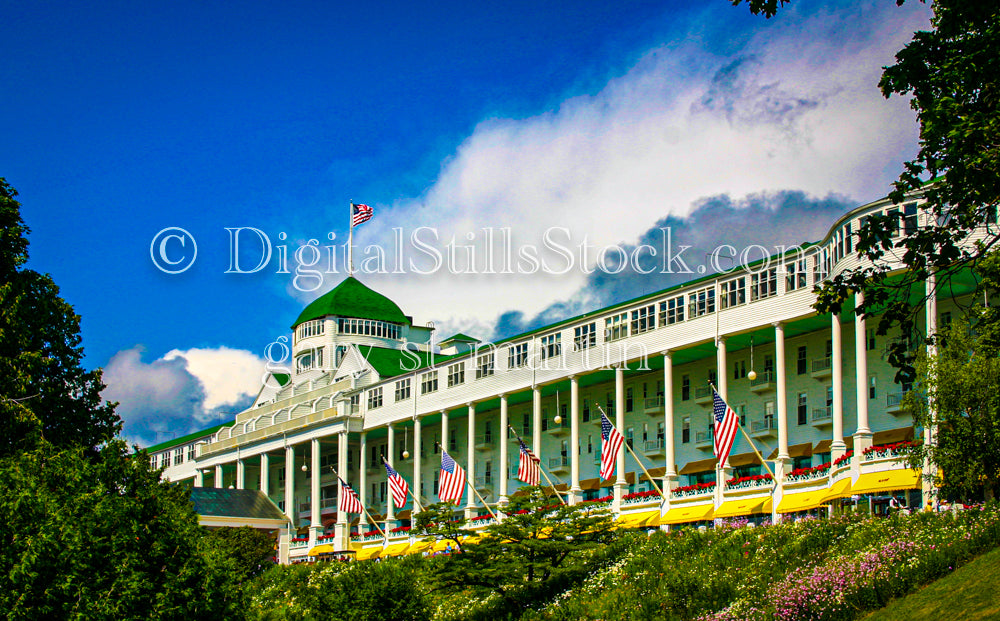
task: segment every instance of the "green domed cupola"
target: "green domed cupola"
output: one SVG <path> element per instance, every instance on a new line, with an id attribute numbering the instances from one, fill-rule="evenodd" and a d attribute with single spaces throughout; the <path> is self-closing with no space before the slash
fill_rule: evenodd
<path id="1" fill-rule="evenodd" d="M 332 315 L 342 317 L 366 319 L 409 325 L 411 321 L 393 301 L 369 288 L 350 275 L 336 287 L 309 304 L 302 312 L 292 326 L 293 330 L 304 322 Z"/>

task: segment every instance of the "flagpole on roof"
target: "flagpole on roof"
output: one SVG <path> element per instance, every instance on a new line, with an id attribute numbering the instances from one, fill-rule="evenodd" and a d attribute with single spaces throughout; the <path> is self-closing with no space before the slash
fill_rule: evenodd
<path id="1" fill-rule="evenodd" d="M 667 498 L 656 483 L 654 478 L 646 468 L 637 455 L 629 445 L 628 441 L 621 442 L 632 456 L 636 462 L 642 469 L 657 493 L 661 496 L 662 499 L 666 500 Z M 617 429 L 606 414 L 599 403 L 595 402 L 595 404 L 601 414 L 613 428 Z"/>
<path id="2" fill-rule="evenodd" d="M 353 276 L 353 233 L 354 223 L 353 213 L 354 205 L 352 199 L 349 203 L 349 224 L 350 226 L 349 231 L 348 254 L 348 264 L 349 276 Z"/>
<path id="3" fill-rule="evenodd" d="M 551 488 L 559 500 L 562 504 L 568 506 L 568 503 L 563 498 L 560 492 L 547 473 L 542 465 L 542 461 L 541 458 L 531 453 L 532 456 L 538 460 L 539 471 Z M 522 444 L 524 444 L 523 440 L 517 433 L 512 426 L 508 424 L 509 431 L 514 434 L 515 438 Z M 566 493 L 568 497 L 570 493 L 568 489 Z M 561 480 L 560 484 L 565 484 Z"/>
<path id="4" fill-rule="evenodd" d="M 379 527 L 377 522 L 373 519 L 371 515 L 360 501 L 359 497 L 359 503 L 365 515 L 367 516 L 371 523 L 383 537 L 384 545 L 388 544 L 387 536 L 384 530 Z M 331 465 L 331 469 L 338 478 L 338 483 L 344 482 L 335 469 Z M 339 505 L 340 501 L 339 495 L 342 490 L 339 485 L 338 492 L 338 513 L 340 509 Z M 348 530 L 351 524 L 348 521 Z"/>

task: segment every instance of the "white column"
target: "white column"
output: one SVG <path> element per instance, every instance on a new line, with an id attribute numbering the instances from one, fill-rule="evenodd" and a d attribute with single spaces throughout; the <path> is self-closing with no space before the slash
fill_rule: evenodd
<path id="1" fill-rule="evenodd" d="M 362 506 L 366 509 L 369 508 L 367 494 L 368 489 L 367 482 L 367 461 L 368 457 L 367 442 L 367 432 L 361 432 L 359 441 L 360 447 L 360 456 L 358 464 L 359 484 L 358 492 Z M 360 525 L 368 525 L 367 515 L 363 510 L 359 518 L 359 532 L 361 530 Z"/>
<path id="2" fill-rule="evenodd" d="M 260 454 L 260 480 L 259 487 L 265 496 L 269 496 L 269 456 L 267 452 Z"/>
<path id="3" fill-rule="evenodd" d="M 442 450 L 449 446 L 449 442 L 448 438 L 449 428 L 448 412 L 442 409 L 441 414 L 441 446 Z"/>
<path id="4" fill-rule="evenodd" d="M 467 404 L 468 412 L 468 424 L 467 428 L 468 436 L 467 458 L 468 462 L 467 467 L 467 473 L 469 482 L 472 486 L 476 486 L 475 451 L 475 447 L 476 425 L 475 426 L 476 413 L 475 404 L 471 402 Z M 472 490 L 467 490 L 466 517 L 474 517 L 476 510 L 476 498 Z"/>
<path id="5" fill-rule="evenodd" d="M 624 435 L 624 362 L 615 367 L 615 424 L 619 432 Z M 614 489 L 613 511 L 620 512 L 624 486 L 627 486 L 625 458 L 626 449 L 623 445 L 617 456 L 616 474 L 617 473 Z"/>
<path id="6" fill-rule="evenodd" d="M 500 393 L 500 428 L 499 432 L 500 438 L 500 477 L 499 504 L 506 504 L 508 501 L 508 452 L 509 424 L 508 399 L 506 393 Z"/>
<path id="7" fill-rule="evenodd" d="M 388 445 L 386 459 L 390 466 L 395 469 L 394 462 L 394 458 L 396 450 L 395 433 L 395 429 L 393 424 L 387 425 Z M 387 508 L 385 524 L 386 522 L 386 528 L 391 528 L 395 526 L 389 523 L 395 521 L 395 508 L 391 490 L 387 490 Z"/>
<path id="8" fill-rule="evenodd" d="M 320 455 L 321 447 L 319 438 L 313 438 L 311 441 L 311 457 L 309 467 L 307 471 L 310 481 L 310 515 L 311 521 L 310 525 L 311 529 L 312 540 L 315 541 L 315 534 L 323 529 L 321 514 L 320 483 L 321 476 L 320 467 Z"/>
<path id="9" fill-rule="evenodd" d="M 670 489 L 672 484 L 677 478 L 676 466 L 674 430 L 674 418 L 672 372 L 672 353 L 668 350 L 663 352 L 664 358 L 664 394 L 665 454 L 665 471 L 663 483 L 665 493 Z"/>
<path id="10" fill-rule="evenodd" d="M 579 378 L 575 375 L 570 375 L 570 414 L 571 436 L 570 440 L 571 462 L 571 475 L 570 498 L 572 504 L 578 504 L 582 499 L 582 489 L 580 485 L 580 409 Z"/>
<path id="11" fill-rule="evenodd" d="M 925 319 L 927 336 L 932 337 L 937 333 L 936 273 L 930 271 L 925 282 L 926 305 L 925 310 L 926 315 Z M 928 412 L 931 422 L 924 430 L 924 445 L 930 445 L 936 442 L 937 429 L 936 402 L 932 399 L 928 399 Z M 927 502 L 934 502 L 937 492 L 937 488 L 925 478 L 922 478 L 922 501 L 926 507 Z M 924 475 L 937 474 L 937 468 L 933 462 L 925 459 L 922 471 Z M 926 347 L 928 357 L 933 357 L 937 355 L 937 348 L 932 340 Z"/>
<path id="12" fill-rule="evenodd" d="M 337 475 L 348 483 L 348 474 L 347 469 L 349 444 L 348 443 L 348 432 L 345 430 L 337 435 L 338 444 L 337 463 Z M 335 535 L 341 549 L 346 549 L 349 545 L 349 528 L 348 513 L 340 511 L 338 506 L 337 515 L 337 522 L 335 526 Z M 340 499 L 340 487 L 339 480 L 337 484 L 338 496 L 338 504 Z"/>
<path id="13" fill-rule="evenodd" d="M 728 373 L 726 343 L 726 339 L 720 335 L 716 340 L 717 352 L 717 380 L 718 384 L 717 389 L 720 397 L 728 403 L 727 394 L 727 385 Z M 716 483 L 715 494 L 717 502 L 721 502 L 723 492 L 724 492 L 725 481 L 729 478 L 729 462 L 728 455 L 725 462 L 716 466 Z"/>
<path id="14" fill-rule="evenodd" d="M 236 464 L 236 481 L 235 483 L 236 489 L 245 489 L 245 464 L 243 458 L 238 458 Z"/>
<path id="15" fill-rule="evenodd" d="M 298 524 L 297 513 L 294 504 L 295 468 L 295 450 L 293 445 L 287 445 L 285 448 L 285 491 L 284 496 L 285 512 L 292 524 L 294 530 Z"/>
<path id="16" fill-rule="evenodd" d="M 195 470 L 194 487 L 199 488 L 204 486 L 204 474 L 202 468 L 198 468 Z"/>
<path id="17" fill-rule="evenodd" d="M 780 322 L 775 322 L 775 346 L 777 406 L 778 428 L 778 460 L 789 460 L 788 437 L 788 422 L 787 399 L 785 354 L 785 340 L 784 325 Z"/>
<path id="18" fill-rule="evenodd" d="M 832 393 L 833 397 L 832 412 L 833 425 L 831 451 L 831 460 L 835 460 L 843 455 L 846 451 L 843 432 L 843 404 L 842 329 L 839 314 L 835 312 L 831 314 L 832 344 Z"/>
<path id="19" fill-rule="evenodd" d="M 224 488 L 224 476 L 223 465 L 220 464 L 215 466 L 214 479 L 214 488 Z"/>
<path id="20" fill-rule="evenodd" d="M 422 422 L 420 416 L 415 415 L 414 420 L 413 468 L 413 479 L 412 477 L 413 486 L 411 490 L 414 498 L 420 498 L 422 458 L 421 460 L 422 435 Z M 412 508 L 414 512 L 418 511 L 415 502 Z"/>
<path id="21" fill-rule="evenodd" d="M 536 457 L 542 459 L 541 441 L 542 426 L 541 387 L 537 385 L 532 387 L 533 393 L 533 444 L 532 449 Z"/>
<path id="22" fill-rule="evenodd" d="M 856 395 L 857 427 L 855 445 L 855 453 L 860 454 L 867 446 L 864 440 L 870 441 L 871 432 L 868 417 L 868 371 L 866 347 L 866 321 L 862 313 L 856 313 L 855 320 L 855 348 L 856 382 L 857 386 Z M 859 291 L 855 293 L 855 306 L 856 310 L 863 302 L 863 293 Z M 860 440 L 865 446 L 859 445 Z"/>

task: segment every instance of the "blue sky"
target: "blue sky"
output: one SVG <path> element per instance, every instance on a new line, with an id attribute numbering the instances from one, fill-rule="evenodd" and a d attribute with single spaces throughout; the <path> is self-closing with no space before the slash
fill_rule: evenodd
<path id="1" fill-rule="evenodd" d="M 51 274 L 82 319 L 87 365 L 106 367 L 107 396 L 120 401 L 128 437 L 148 443 L 219 420 L 247 403 L 265 347 L 286 331 L 305 303 L 338 283 L 343 274 L 327 274 L 316 291 L 302 291 L 272 263 L 256 274 L 225 274 L 230 258 L 226 227 L 252 226 L 265 232 L 276 246 L 283 231 L 292 250 L 309 240 L 346 239 L 348 200 L 373 204 L 377 217 L 357 230 L 358 254 L 369 244 L 391 249 L 394 226 L 409 236 L 420 227 L 434 228 L 442 246 L 451 235 L 483 244 L 481 229 L 510 227 L 514 245 L 541 245 L 542 232 L 556 227 L 575 243 L 636 245 L 668 225 L 705 249 L 717 243 L 796 243 L 820 235 L 842 209 L 883 196 L 903 160 L 916 153 L 916 128 L 906 100 L 883 101 L 876 87 L 879 71 L 916 28 L 927 27 L 927 8 L 914 2 L 897 9 L 892 2 L 798 3 L 767 22 L 722 0 L 711 2 L 432 3 L 138 3 L 2 2 L 6 34 L 0 41 L 3 133 L 0 172 L 18 191 L 31 230 L 31 268 Z M 587 273 L 578 265 L 564 274 L 361 274 L 362 280 L 396 300 L 419 323 L 434 321 L 443 337 L 459 329 L 489 339 L 673 283 L 677 276 Z M 198 240 L 198 261 L 183 275 L 163 275 L 150 261 L 150 242 L 158 230 L 182 226 Z"/>

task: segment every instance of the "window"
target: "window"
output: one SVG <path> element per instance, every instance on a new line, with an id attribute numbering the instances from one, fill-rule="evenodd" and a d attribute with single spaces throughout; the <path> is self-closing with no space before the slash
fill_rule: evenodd
<path id="1" fill-rule="evenodd" d="M 525 412 L 522 418 L 522 436 L 528 437 L 531 433 L 531 413 Z"/>
<path id="2" fill-rule="evenodd" d="M 307 321 L 297 327 L 296 332 L 296 340 L 299 340 L 317 335 L 323 334 L 325 323 L 323 319 L 317 319 L 315 320 Z"/>
<path id="3" fill-rule="evenodd" d="M 622 313 L 611 316 L 605 319 L 605 341 L 612 341 L 622 339 L 628 337 L 628 325 L 627 321 L 628 317 L 628 313 Z"/>
<path id="4" fill-rule="evenodd" d="M 453 452 L 458 451 L 457 429 L 449 429 L 449 450 Z"/>
<path id="5" fill-rule="evenodd" d="M 382 387 L 378 387 L 368 391 L 368 409 L 374 409 L 383 406 L 383 400 Z"/>
<path id="6" fill-rule="evenodd" d="M 791 291 L 803 288 L 807 285 L 807 266 L 805 258 L 785 264 L 786 272 L 786 290 Z"/>
<path id="7" fill-rule="evenodd" d="M 547 409 L 543 409 L 541 419 L 541 427 L 542 431 L 547 431 L 549 428 L 549 421 L 548 416 Z"/>
<path id="8" fill-rule="evenodd" d="M 588 434 L 587 441 L 587 453 L 592 455 L 593 451 L 593 436 L 592 434 Z"/>
<path id="9" fill-rule="evenodd" d="M 698 317 L 715 312 L 715 286 L 701 289 L 694 292 L 689 295 L 689 316 L 693 318 Z"/>
<path id="10" fill-rule="evenodd" d="M 868 379 L 868 393 L 869 399 L 877 399 L 877 381 L 875 375 L 871 375 Z"/>
<path id="11" fill-rule="evenodd" d="M 543 360 L 556 357 L 561 354 L 561 333 L 552 334 L 541 337 L 541 359 Z"/>
<path id="12" fill-rule="evenodd" d="M 297 371 L 301 373 L 308 370 L 321 368 L 323 363 L 323 348 L 317 348 L 306 351 L 298 356 L 297 355 L 296 362 Z"/>
<path id="13" fill-rule="evenodd" d="M 631 311 L 631 331 L 633 335 L 640 334 L 651 330 L 656 327 L 656 322 L 655 305 L 648 305 Z"/>
<path id="14" fill-rule="evenodd" d="M 400 339 L 400 325 L 376 320 L 360 319 L 342 318 L 338 320 L 338 329 L 341 334 L 354 334 L 394 339 Z"/>
<path id="15" fill-rule="evenodd" d="M 434 482 L 433 486 L 434 490 L 434 495 L 439 495 L 439 487 L 440 469 L 434 471 Z"/>
<path id="16" fill-rule="evenodd" d="M 798 393 L 797 412 L 798 425 L 803 425 L 807 423 L 807 410 L 808 404 L 807 397 L 807 393 Z"/>
<path id="17" fill-rule="evenodd" d="M 183 447 L 174 449 L 174 464 L 179 465 L 183 463 L 184 459 L 184 451 Z"/>
<path id="18" fill-rule="evenodd" d="M 626 397 L 625 412 L 629 413 L 634 411 L 634 392 L 632 387 L 626 387 Z"/>
<path id="19" fill-rule="evenodd" d="M 508 368 L 516 368 L 526 365 L 528 358 L 528 343 L 524 343 L 514 344 L 509 347 L 508 364 Z"/>
<path id="20" fill-rule="evenodd" d="M 167 451 L 161 454 L 161 462 L 163 467 L 171 467 L 171 455 L 169 451 Z"/>
<path id="21" fill-rule="evenodd" d="M 690 443 L 690 417 L 684 417 L 682 420 L 682 432 L 681 437 L 682 443 Z"/>
<path id="22" fill-rule="evenodd" d="M 427 394 L 435 392 L 438 390 L 438 371 L 434 370 L 421 375 L 421 394 Z"/>
<path id="23" fill-rule="evenodd" d="M 491 351 L 485 354 L 480 354 L 477 358 L 476 379 L 492 376 L 494 373 L 494 353 Z"/>
<path id="24" fill-rule="evenodd" d="M 576 327 L 574 330 L 574 350 L 579 351 L 596 346 L 596 323 L 592 322 L 591 323 Z"/>
<path id="25" fill-rule="evenodd" d="M 662 326 L 670 325 L 684 321 L 684 296 L 682 295 L 659 302 L 659 325 Z"/>
<path id="26" fill-rule="evenodd" d="M 949 311 L 943 311 L 940 316 L 940 324 L 939 328 L 946 328 L 950 326 L 952 322 L 952 313 Z"/>
<path id="27" fill-rule="evenodd" d="M 634 449 L 634 439 L 635 435 L 633 427 L 627 427 L 625 437 L 628 447 Z"/>
<path id="28" fill-rule="evenodd" d="M 866 350 L 871 351 L 875 350 L 877 345 L 876 338 L 876 328 L 866 328 Z"/>
<path id="29" fill-rule="evenodd" d="M 686 401 L 690 400 L 691 392 L 691 384 L 689 375 L 682 375 L 681 388 L 681 397 L 682 401 Z"/>
<path id="30" fill-rule="evenodd" d="M 187 447 L 187 461 L 191 461 L 195 460 L 196 456 L 196 444 L 192 444 Z"/>
<path id="31" fill-rule="evenodd" d="M 755 301 L 776 295 L 777 291 L 777 272 L 776 267 L 756 273 L 751 274 L 751 301 Z"/>
<path id="32" fill-rule="evenodd" d="M 740 305 L 746 303 L 746 279 L 744 276 L 720 283 L 720 300 L 721 308 L 724 309 Z"/>
<path id="33" fill-rule="evenodd" d="M 591 417 L 591 412 L 589 399 L 585 397 L 583 398 L 582 413 L 582 422 L 589 422 Z"/>
<path id="34" fill-rule="evenodd" d="M 797 374 L 800 375 L 806 374 L 808 370 L 807 359 L 807 346 L 800 346 L 797 350 Z"/>
<path id="35" fill-rule="evenodd" d="M 657 431 L 656 438 L 659 442 L 662 447 L 665 439 L 665 422 L 657 422 Z"/>
<path id="36" fill-rule="evenodd" d="M 813 283 L 818 284 L 827 278 L 828 271 L 826 264 L 827 251 L 823 249 L 822 253 L 818 252 L 812 255 L 813 257 Z"/>
<path id="37" fill-rule="evenodd" d="M 846 253 L 850 254 L 853 250 L 852 223 L 848 222 L 845 227 L 845 239 Z"/>
<path id="38" fill-rule="evenodd" d="M 411 378 L 405 378 L 395 383 L 395 388 L 394 401 L 397 402 L 410 398 L 411 394 Z"/>
<path id="39" fill-rule="evenodd" d="M 448 371 L 447 384 L 449 388 L 465 383 L 465 363 L 461 362 L 449 366 L 447 370 Z"/>
<path id="40" fill-rule="evenodd" d="M 774 420 L 775 410 L 775 401 L 766 401 L 764 405 L 764 419 L 767 423 L 770 428 L 770 422 Z"/>
<path id="41" fill-rule="evenodd" d="M 918 223 L 917 207 L 917 203 L 910 203 L 903 206 L 903 235 L 909 235 L 916 232 Z"/>
<path id="42" fill-rule="evenodd" d="M 435 433 L 434 436 L 433 450 L 433 454 L 439 454 L 440 450 L 440 444 L 441 438 L 439 434 Z"/>
<path id="43" fill-rule="evenodd" d="M 734 364 L 734 379 L 741 379 L 747 377 L 746 360 L 736 361 Z"/>
<path id="44" fill-rule="evenodd" d="M 767 354 L 764 358 L 764 369 L 765 375 L 769 377 L 773 377 L 774 367 L 774 360 L 771 355 Z"/>

